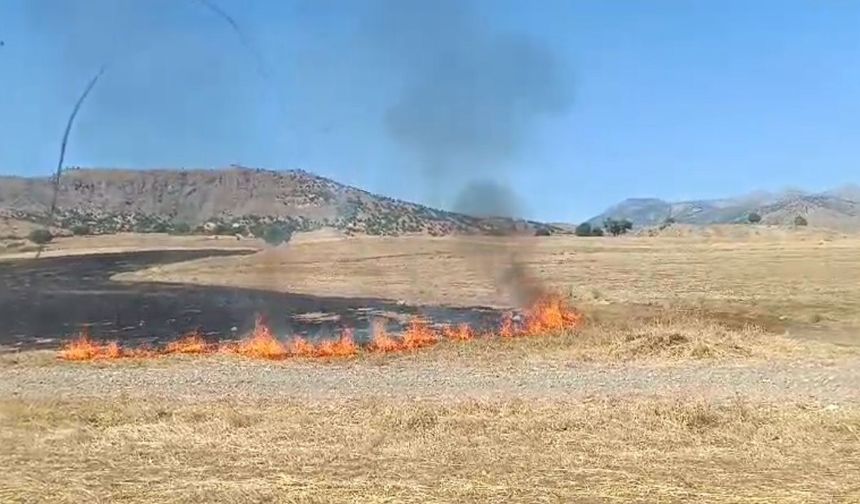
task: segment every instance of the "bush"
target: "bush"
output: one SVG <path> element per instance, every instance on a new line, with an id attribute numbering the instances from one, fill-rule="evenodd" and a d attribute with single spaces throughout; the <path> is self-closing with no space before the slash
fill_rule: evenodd
<path id="1" fill-rule="evenodd" d="M 549 229 L 543 228 L 538 228 L 535 232 L 535 236 L 542 236 L 540 237 L 551 236 L 551 233 L 552 234 Z"/>
<path id="2" fill-rule="evenodd" d="M 591 236 L 600 237 L 604 236 L 604 231 L 602 228 L 596 227 L 591 230 Z"/>
<path id="3" fill-rule="evenodd" d="M 808 225 L 808 221 L 802 216 L 799 215 L 795 217 L 794 222 L 795 226 L 806 226 Z"/>
<path id="4" fill-rule="evenodd" d="M 275 246 L 288 242 L 291 238 L 292 234 L 292 229 L 284 225 L 273 224 L 266 227 L 262 237 L 265 242 L 270 245 Z"/>
<path id="5" fill-rule="evenodd" d="M 84 236 L 92 234 L 91 229 L 88 225 L 79 224 L 72 226 L 71 230 L 74 236 Z"/>
<path id="6" fill-rule="evenodd" d="M 576 236 L 593 236 L 593 230 L 591 224 L 586 222 L 580 224 L 576 227 L 575 232 Z"/>
<path id="7" fill-rule="evenodd" d="M 32 242 L 40 245 L 45 244 L 51 242 L 53 238 L 53 234 L 47 229 L 35 229 L 29 233 L 28 238 Z"/>
<path id="8" fill-rule="evenodd" d="M 761 215 L 755 212 L 751 212 L 748 216 L 748 219 L 749 223 L 755 224 L 761 222 L 762 218 Z"/>
<path id="9" fill-rule="evenodd" d="M 173 227 L 172 233 L 177 234 L 190 234 L 192 230 L 190 224 L 183 222 L 177 222 Z"/>
<path id="10" fill-rule="evenodd" d="M 616 236 L 624 234 L 633 228 L 632 222 L 626 219 L 617 220 L 609 218 L 604 221 L 604 229 L 612 235 Z"/>
<path id="11" fill-rule="evenodd" d="M 169 232 L 170 228 L 168 224 L 164 222 L 156 222 L 150 227 L 150 231 L 156 233 L 165 233 Z"/>

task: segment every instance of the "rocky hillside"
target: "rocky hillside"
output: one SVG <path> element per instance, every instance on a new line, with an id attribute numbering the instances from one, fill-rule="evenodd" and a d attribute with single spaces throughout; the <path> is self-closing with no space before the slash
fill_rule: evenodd
<path id="1" fill-rule="evenodd" d="M 737 198 L 675 202 L 668 202 L 658 199 L 628 199 L 610 208 L 588 221 L 593 224 L 601 224 L 606 218 L 629 219 L 637 228 L 661 225 L 670 218 L 679 223 L 704 225 L 738 223 L 747 222 L 750 214 L 754 212 L 760 215 L 764 224 L 783 225 L 792 225 L 798 215 L 803 217 L 810 225 L 842 230 L 860 230 L 860 189 L 855 186 L 846 186 L 835 190 L 814 194 L 797 191 L 787 191 L 779 194 L 759 193 Z"/>
<path id="2" fill-rule="evenodd" d="M 328 227 L 351 233 L 386 235 L 417 233 L 440 235 L 455 233 L 504 233 L 512 230 L 529 233 L 542 229 L 554 232 L 559 230 L 554 226 L 529 221 L 477 218 L 380 196 L 302 171 L 273 171 L 232 166 L 226 169 L 196 170 L 140 170 L 72 169 L 65 171 L 61 180 L 55 224 L 66 229 L 85 227 L 96 233 L 124 231 L 208 231 L 252 233 L 263 224 L 280 223 L 294 230 L 310 230 Z M 53 191 L 51 180 L 44 178 L 0 177 L 0 214 L 6 218 L 40 223 L 45 221 Z"/>

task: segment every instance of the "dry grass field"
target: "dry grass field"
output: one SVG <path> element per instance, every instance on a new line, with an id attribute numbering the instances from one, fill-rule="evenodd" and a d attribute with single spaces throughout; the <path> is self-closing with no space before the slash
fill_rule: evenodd
<path id="1" fill-rule="evenodd" d="M 0 501 L 5 502 L 833 502 L 860 502 L 860 254 L 860 238 L 803 231 L 754 235 L 600 238 L 554 237 L 507 242 L 500 239 L 300 237 L 291 245 L 250 255 L 208 258 L 117 275 L 116 282 L 159 281 L 250 287 L 324 295 L 381 297 L 422 304 L 511 306 L 513 297 L 502 275 L 512 259 L 546 286 L 569 295 L 587 316 L 587 324 L 575 331 L 538 338 L 441 343 L 433 348 L 389 357 L 364 352 L 349 360 L 248 361 L 237 357 L 179 357 L 87 363 L 58 362 L 51 351 L 0 355 Z M 54 254 L 86 250 L 69 237 L 52 245 Z M 207 246 L 190 238 L 170 238 L 172 247 Z M 92 249 L 120 247 L 92 239 Z M 147 246 L 158 247 L 158 238 L 146 237 Z"/>

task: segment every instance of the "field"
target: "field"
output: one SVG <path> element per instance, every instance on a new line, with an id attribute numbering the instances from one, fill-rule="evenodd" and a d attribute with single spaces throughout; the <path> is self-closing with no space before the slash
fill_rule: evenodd
<path id="1" fill-rule="evenodd" d="M 362 321 L 354 315 L 362 302 L 381 310 L 449 316 L 516 307 L 526 293 L 538 288 L 562 292 L 587 316 L 581 328 L 540 337 L 443 342 L 431 348 L 388 356 L 362 351 L 353 359 L 260 361 L 225 355 L 168 357 L 75 363 L 56 360 L 56 352 L 22 346 L 0 355 L 0 458 L 8 462 L 0 475 L 0 502 L 587 502 L 860 502 L 860 278 L 860 237 L 762 228 L 761 234 L 666 237 L 477 239 L 301 236 L 291 245 L 249 254 L 192 258 L 164 255 L 166 263 L 130 262 L 90 282 L 126 307 L 135 307 L 135 291 L 170 301 L 157 305 L 164 314 L 187 297 L 201 307 L 230 291 L 259 293 L 267 311 L 282 309 L 292 317 Z M 150 249 L 214 248 L 211 240 L 177 237 L 122 237 L 59 239 L 50 252 L 60 261 L 62 254 Z M 55 264 L 47 283 L 38 284 L 37 264 L 0 260 L 7 284 L 51 286 L 53 296 L 73 302 L 72 285 L 54 280 L 64 272 Z M 231 324 L 236 316 L 252 319 L 255 306 L 229 309 L 227 313 L 191 321 L 206 324 Z M 221 238 L 218 248 L 261 248 L 262 244 Z M 3 316 L 52 318 L 17 305 Z M 140 328 L 122 334 L 134 341 Z"/>

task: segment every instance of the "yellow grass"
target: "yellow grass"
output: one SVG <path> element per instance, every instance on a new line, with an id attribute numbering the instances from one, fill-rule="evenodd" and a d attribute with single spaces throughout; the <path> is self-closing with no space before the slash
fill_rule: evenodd
<path id="1" fill-rule="evenodd" d="M 235 404 L 218 402 L 186 404 L 181 401 L 49 402 L 5 400 L 0 405 L 0 455 L 5 463 L 0 475 L 0 502 L 127 502 L 132 503 L 259 502 L 573 502 L 577 499 L 696 502 L 850 502 L 860 498 L 855 475 L 860 473 L 860 413 L 855 409 L 834 409 L 802 404 L 754 405 L 740 399 L 723 405 L 701 400 L 686 402 L 640 398 L 620 401 L 597 400 L 583 403 L 540 403 L 488 401 L 435 402 L 388 399 Z"/>
<path id="2" fill-rule="evenodd" d="M 621 306 L 694 307 L 757 321 L 860 327 L 860 256 L 860 236 L 820 239 L 802 234 L 796 236 L 733 240 L 695 238 L 639 237 L 586 239 L 574 237 L 529 238 L 513 242 L 495 238 L 439 238 L 415 237 L 385 238 L 365 237 L 323 242 L 298 243 L 276 250 L 266 250 L 252 256 L 211 258 L 118 275 L 120 280 L 155 280 L 261 288 L 321 295 L 382 297 L 420 304 L 511 305 L 513 297 L 502 277 L 512 256 L 549 288 L 571 294 L 580 306 Z"/>

